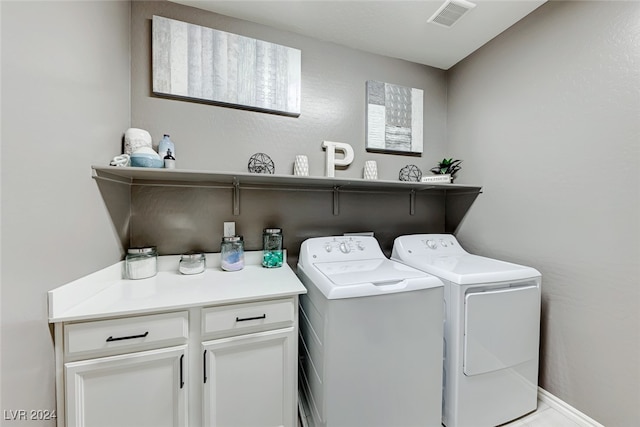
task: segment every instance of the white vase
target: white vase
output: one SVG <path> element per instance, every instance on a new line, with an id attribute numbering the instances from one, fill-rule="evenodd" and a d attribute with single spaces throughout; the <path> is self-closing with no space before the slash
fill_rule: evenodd
<path id="1" fill-rule="evenodd" d="M 376 161 L 370 160 L 365 162 L 363 174 L 363 178 L 366 180 L 378 180 L 377 165 Z"/>
<path id="2" fill-rule="evenodd" d="M 308 159 L 306 155 L 296 155 L 294 163 L 294 176 L 309 176 L 309 166 Z"/>

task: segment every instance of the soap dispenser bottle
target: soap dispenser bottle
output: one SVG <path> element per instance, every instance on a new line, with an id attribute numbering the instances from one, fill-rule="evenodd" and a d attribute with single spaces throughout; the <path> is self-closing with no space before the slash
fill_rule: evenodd
<path id="1" fill-rule="evenodd" d="M 163 160 L 168 155 L 174 159 L 176 157 L 174 144 L 171 140 L 169 134 L 164 134 L 163 138 L 160 142 L 158 148 L 158 153 Z"/>

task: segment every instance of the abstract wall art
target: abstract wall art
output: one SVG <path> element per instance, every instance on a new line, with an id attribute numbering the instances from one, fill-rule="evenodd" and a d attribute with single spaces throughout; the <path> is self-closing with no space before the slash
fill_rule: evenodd
<path id="1" fill-rule="evenodd" d="M 297 49 L 162 17 L 153 15 L 152 28 L 152 90 L 154 94 L 185 100 L 193 100 L 226 106 L 299 117 L 301 92 L 301 51 Z"/>
<path id="2" fill-rule="evenodd" d="M 375 81 L 367 81 L 366 146 L 367 151 L 400 152 L 407 154 L 421 154 L 423 150 L 423 90 Z"/>

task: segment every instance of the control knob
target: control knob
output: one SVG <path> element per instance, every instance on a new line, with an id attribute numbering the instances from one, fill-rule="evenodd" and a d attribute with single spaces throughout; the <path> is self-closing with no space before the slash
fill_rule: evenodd
<path id="1" fill-rule="evenodd" d="M 437 248 L 437 244 L 436 241 L 432 240 L 427 240 L 426 245 L 431 249 L 435 249 Z"/>
<path id="2" fill-rule="evenodd" d="M 346 254 L 349 253 L 350 253 L 351 249 L 349 245 L 345 242 L 341 242 L 339 246 L 340 251 Z"/>

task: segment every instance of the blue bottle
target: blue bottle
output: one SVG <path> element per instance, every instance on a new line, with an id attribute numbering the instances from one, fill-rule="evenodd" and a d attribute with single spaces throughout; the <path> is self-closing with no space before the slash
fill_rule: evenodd
<path id="1" fill-rule="evenodd" d="M 158 148 L 158 153 L 161 159 L 164 159 L 168 155 L 175 159 L 176 156 L 175 151 L 174 143 L 170 140 L 170 136 L 165 133 L 163 138 L 160 142 Z"/>

